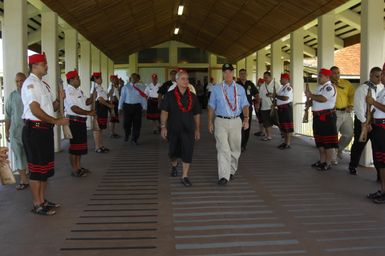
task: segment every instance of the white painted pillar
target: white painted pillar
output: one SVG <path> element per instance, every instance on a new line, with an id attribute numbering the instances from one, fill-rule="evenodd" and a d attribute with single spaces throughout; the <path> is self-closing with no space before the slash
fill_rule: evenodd
<path id="1" fill-rule="evenodd" d="M 246 68 L 248 76 L 248 80 L 251 80 L 255 85 L 256 79 L 255 75 L 253 75 L 253 73 L 255 65 L 255 58 L 256 58 L 255 54 L 252 54 L 246 58 Z"/>
<path id="2" fill-rule="evenodd" d="M 107 90 L 109 81 L 108 70 L 108 62 L 107 57 L 102 51 L 101 53 L 101 64 L 102 80 L 103 80 L 102 85 L 105 90 Z"/>
<path id="3" fill-rule="evenodd" d="M 48 66 L 48 73 L 44 79 L 51 87 L 51 92 L 55 98 L 57 96 L 57 88 L 60 77 L 60 70 L 58 62 L 58 15 L 48 8 L 49 7 L 44 6 L 41 13 L 41 31 L 42 51 L 46 54 Z M 61 127 L 55 125 L 54 134 L 55 148 L 55 152 L 61 151 Z"/>
<path id="4" fill-rule="evenodd" d="M 114 63 L 112 59 L 108 58 L 108 72 L 109 76 L 112 75 L 114 75 Z"/>
<path id="5" fill-rule="evenodd" d="M 333 11 L 319 17 L 318 20 L 318 44 L 317 55 L 318 59 L 317 60 L 318 69 L 323 68 L 330 69 L 334 64 L 334 48 L 335 32 L 334 28 L 335 24 L 335 15 Z"/>
<path id="6" fill-rule="evenodd" d="M 132 73 L 138 73 L 138 54 L 136 53 L 129 55 L 129 75 L 130 77 Z M 171 62 L 170 64 L 173 68 L 174 66 L 171 65 Z M 171 52 L 171 47 L 170 50 Z"/>
<path id="7" fill-rule="evenodd" d="M 91 84 L 90 78 L 91 76 L 91 44 L 88 40 L 83 37 L 79 37 L 80 49 L 79 70 L 79 75 L 81 82 L 81 89 L 86 96 L 88 98 L 90 94 Z M 90 129 L 91 127 L 91 120 L 89 117 L 87 120 L 87 128 Z"/>
<path id="8" fill-rule="evenodd" d="M 280 76 L 283 71 L 282 49 L 282 42 L 281 40 L 277 40 L 271 44 L 271 69 L 272 77 L 279 83 Z"/>
<path id="9" fill-rule="evenodd" d="M 290 60 L 290 72 L 291 80 L 290 82 L 293 87 L 293 102 L 294 110 L 293 114 L 294 126 L 294 132 L 299 133 L 301 129 L 302 123 L 302 110 L 305 106 L 298 103 L 303 103 L 304 93 L 303 64 L 304 54 L 303 29 L 301 28 L 291 33 L 290 40 L 291 49 Z"/>
<path id="10" fill-rule="evenodd" d="M 360 79 L 362 83 L 368 80 L 370 72 L 370 69 L 376 66 L 382 67 L 384 60 L 383 56 L 385 40 L 383 36 L 378 36 L 384 34 L 384 29 L 383 10 L 384 4 L 383 0 L 362 0 L 361 5 L 361 62 L 360 71 L 361 75 Z M 370 166 L 372 162 L 372 154 L 370 140 L 361 157 L 361 164 L 365 166 Z"/>
<path id="11" fill-rule="evenodd" d="M 65 71 L 66 73 L 75 69 L 78 69 L 78 35 L 77 31 L 69 26 L 68 27 L 64 29 L 65 37 Z"/>
<path id="12" fill-rule="evenodd" d="M 100 50 L 93 45 L 91 45 L 91 57 L 92 69 L 91 73 L 96 72 L 100 72 L 101 70 L 101 66 L 100 61 L 101 55 Z"/>
<path id="13" fill-rule="evenodd" d="M 27 73 L 27 4 L 27 0 L 4 0 L 4 15 L 2 23 L 3 60 L 3 67 L 4 77 L 3 81 L 4 87 L 4 98 L 6 99 L 11 92 L 16 89 L 15 78 L 16 73 L 21 72 Z"/>
<path id="14" fill-rule="evenodd" d="M 263 78 L 263 74 L 266 70 L 266 53 L 265 49 L 262 49 L 256 52 L 256 74 L 257 78 Z"/>

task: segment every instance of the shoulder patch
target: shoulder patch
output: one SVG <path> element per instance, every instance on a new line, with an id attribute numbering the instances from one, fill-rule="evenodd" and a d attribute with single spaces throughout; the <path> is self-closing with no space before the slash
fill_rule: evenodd
<path id="1" fill-rule="evenodd" d="M 328 92 L 332 90 L 332 87 L 331 86 L 327 86 L 326 88 L 326 92 L 327 90 Z"/>
<path id="2" fill-rule="evenodd" d="M 30 84 L 28 85 L 27 86 L 28 89 L 33 89 L 34 87 L 34 85 L 32 84 Z"/>
<path id="3" fill-rule="evenodd" d="M 291 91 L 291 87 L 287 87 L 287 91 Z"/>

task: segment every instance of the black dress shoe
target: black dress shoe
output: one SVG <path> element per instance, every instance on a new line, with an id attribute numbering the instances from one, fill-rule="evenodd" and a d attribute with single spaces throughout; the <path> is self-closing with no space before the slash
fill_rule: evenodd
<path id="1" fill-rule="evenodd" d="M 225 178 L 221 178 L 218 182 L 218 185 L 226 185 L 228 182 L 229 181 Z"/>
<path id="2" fill-rule="evenodd" d="M 276 148 L 282 149 L 287 146 L 285 145 L 287 144 L 283 143 L 281 144 Z"/>
<path id="3" fill-rule="evenodd" d="M 177 168 L 176 167 L 172 167 L 171 174 L 172 177 L 177 177 L 178 175 Z"/>
<path id="4" fill-rule="evenodd" d="M 357 175 L 357 173 L 358 173 L 356 168 L 350 167 L 349 168 L 349 174 L 352 175 Z"/>
<path id="5" fill-rule="evenodd" d="M 191 187 L 192 185 L 192 184 L 189 179 L 188 177 L 185 177 L 181 179 L 181 183 L 186 187 Z"/>

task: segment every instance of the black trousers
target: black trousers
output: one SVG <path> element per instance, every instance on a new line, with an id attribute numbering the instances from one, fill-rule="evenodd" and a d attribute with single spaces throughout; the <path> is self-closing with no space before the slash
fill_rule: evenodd
<path id="1" fill-rule="evenodd" d="M 245 131 L 242 127 L 242 135 L 241 146 L 242 148 L 246 148 L 249 138 L 251 129 L 252 113 L 252 107 L 250 107 L 249 110 L 249 128 L 246 130 Z M 243 122 L 244 119 L 243 112 L 240 116 Z"/>
<path id="2" fill-rule="evenodd" d="M 127 104 L 125 103 L 123 107 L 124 113 L 124 124 L 125 135 L 127 139 L 132 133 L 132 141 L 133 141 L 137 142 L 139 138 L 140 134 L 142 119 L 142 108 L 141 104 Z"/>
<path id="3" fill-rule="evenodd" d="M 371 139 L 372 134 L 370 132 L 367 137 L 367 140 L 364 142 L 359 142 L 359 138 L 361 133 L 361 122 L 355 115 L 354 124 L 354 141 L 352 145 L 351 152 L 349 167 L 352 168 L 356 168 L 358 167 L 361 156 L 362 153 L 369 139 Z M 376 167 L 378 175 L 379 171 Z"/>

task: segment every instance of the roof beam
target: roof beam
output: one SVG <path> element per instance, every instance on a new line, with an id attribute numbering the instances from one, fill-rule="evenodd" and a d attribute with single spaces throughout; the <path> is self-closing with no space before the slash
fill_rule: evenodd
<path id="1" fill-rule="evenodd" d="M 361 29 L 361 18 L 359 14 L 355 12 L 348 9 L 336 15 L 336 19 L 337 19 L 343 22 L 360 31 Z"/>
<path id="2" fill-rule="evenodd" d="M 335 38 L 334 42 L 335 48 L 340 49 L 344 47 L 344 41 L 340 38 L 339 37 L 335 36 Z M 317 28 L 313 27 L 312 27 L 307 30 L 305 30 L 305 34 L 308 34 L 316 38 L 318 38 L 318 32 Z"/>

